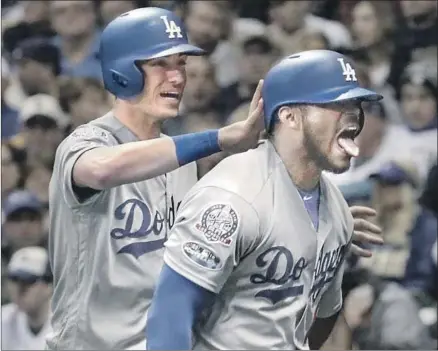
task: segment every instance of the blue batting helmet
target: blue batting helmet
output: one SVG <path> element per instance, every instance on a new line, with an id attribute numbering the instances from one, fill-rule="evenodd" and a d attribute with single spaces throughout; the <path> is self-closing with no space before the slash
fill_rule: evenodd
<path id="1" fill-rule="evenodd" d="M 126 99 L 132 98 L 141 93 L 144 87 L 144 79 L 142 70 L 137 67 L 136 62 L 175 54 L 198 55 L 204 54 L 204 50 L 189 44 L 186 31 L 181 19 L 172 12 L 161 8 L 148 7 L 136 9 L 120 15 L 107 25 L 101 34 L 100 55 L 104 85 L 107 90 L 119 98 Z"/>
<path id="2" fill-rule="evenodd" d="M 297 104 L 322 104 L 356 99 L 360 101 L 376 101 L 384 98 L 375 92 L 360 87 L 352 64 L 348 58 L 337 52 L 326 50 L 311 50 L 292 55 L 283 59 L 270 70 L 265 77 L 262 94 L 263 98 L 266 129 L 270 132 L 278 110 L 282 105 Z"/>

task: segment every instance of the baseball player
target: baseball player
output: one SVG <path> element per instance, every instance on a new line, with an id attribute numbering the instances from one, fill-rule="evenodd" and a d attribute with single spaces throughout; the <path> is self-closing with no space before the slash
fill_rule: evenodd
<path id="1" fill-rule="evenodd" d="M 254 95 L 248 119 L 221 129 L 179 136 L 172 138 L 160 134 L 160 124 L 166 119 L 176 117 L 186 81 L 185 68 L 187 56 L 204 54 L 202 50 L 189 44 L 186 32 L 180 19 L 170 11 L 153 7 L 136 9 L 121 15 L 110 23 L 104 30 L 101 37 L 100 57 L 105 88 L 116 97 L 113 110 L 106 115 L 78 128 L 62 142 L 57 151 L 50 187 L 50 221 L 49 254 L 54 277 L 54 287 L 51 322 L 53 330 L 47 340 L 48 349 L 145 349 L 146 345 L 144 332 L 147 311 L 162 264 L 163 245 L 174 222 L 177 209 L 184 195 L 197 181 L 195 160 L 222 151 L 239 152 L 256 146 L 260 133 L 264 127 L 260 84 Z"/>
<path id="2" fill-rule="evenodd" d="M 146 331 L 147 347 L 152 350 L 273 349 L 318 349 L 329 336 L 342 305 L 341 283 L 345 256 L 352 242 L 353 217 L 341 193 L 321 171 L 344 172 L 349 168 L 351 158 L 358 156 L 359 150 L 354 140 L 362 129 L 364 117 L 361 105 L 363 101 L 379 100 L 383 97 L 359 86 L 353 64 L 344 56 L 334 51 L 312 50 L 284 58 L 270 70 L 264 80 L 263 92 L 264 110 L 268 140 L 254 150 L 228 157 L 199 181 L 189 192 L 181 205 L 164 253 L 164 264 L 149 311 Z"/>

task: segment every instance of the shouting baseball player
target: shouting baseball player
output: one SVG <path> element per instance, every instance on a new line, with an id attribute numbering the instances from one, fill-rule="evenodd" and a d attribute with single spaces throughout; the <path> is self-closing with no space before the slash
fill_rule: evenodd
<path id="1" fill-rule="evenodd" d="M 186 32 L 180 19 L 172 12 L 157 8 L 141 8 L 121 15 L 106 27 L 101 37 L 100 56 L 105 87 L 116 97 L 113 110 L 106 115 L 76 129 L 58 148 L 50 188 L 50 225 L 49 250 L 54 279 L 54 289 L 51 320 L 53 331 L 46 342 L 49 349 L 146 349 L 144 330 L 146 323 L 146 314 L 162 264 L 163 247 L 180 201 L 197 180 L 195 160 L 223 150 L 238 152 L 257 146 L 259 135 L 264 128 L 260 84 L 254 95 L 252 106 L 247 120 L 221 129 L 179 136 L 172 138 L 160 135 L 160 124 L 166 119 L 176 117 L 186 81 L 185 67 L 187 56 L 204 54 L 202 50 L 189 44 Z"/>
<path id="2" fill-rule="evenodd" d="M 358 156 L 359 150 L 354 140 L 362 129 L 364 117 L 361 105 L 363 101 L 381 100 L 382 96 L 360 87 L 352 64 L 345 56 L 332 51 L 316 50 L 299 53 L 285 58 L 271 69 L 265 78 L 263 89 L 264 113 L 269 139 L 257 148 L 225 159 L 190 190 L 181 205 L 164 253 L 164 264 L 149 311 L 146 332 L 148 350 L 275 349 L 318 349 L 330 334 L 342 305 L 341 287 L 345 255 L 351 246 L 354 225 L 352 215 L 341 193 L 321 171 L 344 172 L 349 168 L 351 158 Z"/>

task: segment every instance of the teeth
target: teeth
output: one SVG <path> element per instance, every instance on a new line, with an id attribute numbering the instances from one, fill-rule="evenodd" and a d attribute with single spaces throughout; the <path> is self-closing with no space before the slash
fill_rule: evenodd
<path id="1" fill-rule="evenodd" d="M 163 95 L 167 97 L 178 98 L 179 96 L 179 94 L 174 92 L 166 92 L 161 95 Z"/>

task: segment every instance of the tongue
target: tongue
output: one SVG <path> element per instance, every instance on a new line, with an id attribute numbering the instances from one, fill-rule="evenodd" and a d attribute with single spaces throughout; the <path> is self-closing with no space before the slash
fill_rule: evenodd
<path id="1" fill-rule="evenodd" d="M 339 138 L 338 141 L 339 145 L 343 148 L 346 153 L 353 157 L 357 157 L 359 154 L 359 148 L 352 139 L 348 138 Z"/>

